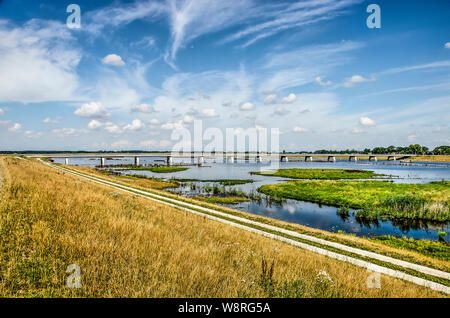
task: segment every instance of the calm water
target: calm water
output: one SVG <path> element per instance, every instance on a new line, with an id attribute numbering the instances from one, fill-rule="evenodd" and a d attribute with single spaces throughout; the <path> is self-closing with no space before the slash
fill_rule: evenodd
<path id="1" fill-rule="evenodd" d="M 287 200 L 280 204 L 270 204 L 266 200 L 245 202 L 230 207 L 251 213 L 333 232 L 340 230 L 361 236 L 391 235 L 413 237 L 411 238 L 437 240 L 439 231 L 450 232 L 450 223 L 442 224 L 423 223 L 421 222 L 397 224 L 389 220 L 372 222 L 357 219 L 353 216 L 344 219 L 337 214 L 337 208 L 318 204 L 294 200 Z M 188 170 L 169 174 L 160 174 L 147 171 L 121 171 L 125 174 L 139 174 L 152 177 L 165 178 L 210 180 L 215 179 L 253 179 L 253 183 L 225 187 L 229 189 L 234 188 L 247 192 L 254 191 L 262 185 L 284 182 L 289 180 L 277 177 L 250 175 L 250 171 L 266 170 L 271 167 L 269 162 L 257 163 L 253 161 L 240 160 L 234 163 L 224 163 L 222 157 L 218 158 L 206 158 L 204 167 L 190 166 Z M 335 168 L 372 170 L 377 173 L 395 176 L 394 183 L 428 183 L 433 181 L 450 180 L 450 165 L 446 163 L 424 163 L 402 164 L 384 161 L 372 162 L 365 161 L 351 162 L 344 160 L 333 163 L 319 162 L 292 161 L 285 163 L 279 163 L 279 168 Z M 188 196 L 202 193 L 205 186 L 213 183 L 197 182 L 189 182 L 195 185 L 195 189 L 188 184 L 172 191 Z M 88 166 L 95 166 L 100 164 L 99 159 L 94 160 L 86 158 L 73 158 L 68 162 L 73 165 Z M 109 159 L 104 163 L 108 165 L 123 164 L 134 164 L 134 157 Z M 147 158 L 143 157 L 139 159 L 141 164 L 152 164 L 165 162 L 166 157 L 155 157 Z M 193 163 L 189 158 L 174 158 L 174 164 Z M 54 158 L 56 163 L 64 163 L 64 159 Z M 450 241 L 449 234 L 446 239 Z"/>

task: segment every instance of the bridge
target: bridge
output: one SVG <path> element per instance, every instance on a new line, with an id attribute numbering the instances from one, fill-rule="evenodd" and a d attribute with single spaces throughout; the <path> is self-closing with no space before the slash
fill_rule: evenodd
<path id="1" fill-rule="evenodd" d="M 272 153 L 240 153 L 236 152 L 220 153 L 206 153 L 202 152 L 180 153 L 173 153 L 168 152 L 164 153 L 105 153 L 57 154 L 30 155 L 27 157 L 52 158 L 65 158 L 65 165 L 69 165 L 69 160 L 77 158 L 92 159 L 98 158 L 101 167 L 105 166 L 105 161 L 114 158 L 134 158 L 134 165 L 140 166 L 140 158 L 153 157 L 164 157 L 167 165 L 173 165 L 173 158 L 190 158 L 193 162 L 197 162 L 199 165 L 203 165 L 206 159 L 218 159 L 222 158 L 225 163 L 234 163 L 240 160 L 249 161 L 253 161 L 259 163 L 263 162 L 263 157 L 267 160 L 279 160 L 280 162 L 299 161 L 311 162 L 316 161 L 336 162 L 338 160 L 345 160 L 357 162 L 359 160 L 365 160 L 372 161 L 385 160 L 390 161 L 410 159 L 418 155 L 412 154 L 317 154 L 295 153 L 286 154 Z"/>

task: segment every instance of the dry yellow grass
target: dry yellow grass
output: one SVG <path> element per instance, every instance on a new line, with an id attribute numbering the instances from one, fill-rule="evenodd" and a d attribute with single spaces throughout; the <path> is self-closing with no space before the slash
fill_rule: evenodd
<path id="1" fill-rule="evenodd" d="M 113 191 L 106 187 L 88 182 L 33 161 L 26 161 L 9 158 L 0 158 L 0 167 L 5 173 L 5 195 L 0 207 L 0 296 L 7 297 L 33 296 L 38 297 L 215 297 L 264 297 L 275 295 L 260 283 L 261 263 L 264 258 L 275 263 L 273 280 L 279 283 L 278 296 L 292 296 L 294 291 L 303 291 L 299 296 L 314 297 L 438 297 L 443 295 L 420 286 L 382 275 L 380 289 L 368 289 L 365 282 L 369 274 L 364 269 L 306 251 L 141 198 Z M 79 290 L 66 288 L 66 269 L 69 264 L 80 265 L 82 286 Z M 317 277 L 320 271 L 326 271 L 333 282 L 324 282 L 323 277 Z"/>

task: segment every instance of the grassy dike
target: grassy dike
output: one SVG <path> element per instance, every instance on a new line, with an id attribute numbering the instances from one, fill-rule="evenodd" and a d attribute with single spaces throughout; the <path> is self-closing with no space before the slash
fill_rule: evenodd
<path id="1" fill-rule="evenodd" d="M 92 183 L 33 161 L 1 158 L 0 167 L 5 181 L 3 185 L 4 193 L 0 207 L 0 296 L 48 297 L 69 296 L 92 297 L 352 297 L 438 297 L 443 295 L 429 289 L 382 275 L 382 289 L 368 289 L 365 282 L 369 274 L 366 270 L 197 216 L 129 194 L 112 192 L 110 188 Z M 67 267 L 72 263 L 81 267 L 82 288 L 70 289 L 65 286 Z M 273 275 L 267 275 L 261 263 L 273 263 L 274 267 Z M 332 280 L 324 279 L 318 274 L 324 269 Z"/>
<path id="2" fill-rule="evenodd" d="M 288 183 L 262 186 L 257 190 L 267 195 L 313 202 L 334 206 L 358 209 L 357 216 L 369 218 L 401 218 L 440 221 L 450 221 L 450 182 L 446 181 L 423 184 L 397 184 L 380 181 L 293 181 Z"/>

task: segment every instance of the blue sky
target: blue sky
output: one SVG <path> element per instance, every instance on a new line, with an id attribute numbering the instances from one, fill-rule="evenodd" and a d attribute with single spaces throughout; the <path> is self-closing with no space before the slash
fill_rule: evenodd
<path id="1" fill-rule="evenodd" d="M 203 120 L 203 128 L 280 128 L 280 149 L 297 150 L 360 148 L 417 143 L 432 147 L 450 143 L 450 1 L 378 1 L 344 0 L 264 1 L 251 0 L 231 1 L 194 0 L 188 1 L 58 1 L 2 0 L 0 7 L 0 150 L 46 149 L 65 150 L 116 150 L 129 149 L 160 150 L 171 149 L 175 141 L 170 137 L 175 128 L 192 129 L 194 120 Z M 66 7 L 73 2 L 81 7 L 81 29 L 68 29 Z M 381 29 L 368 29 L 366 7 L 373 2 L 381 7 Z"/>

